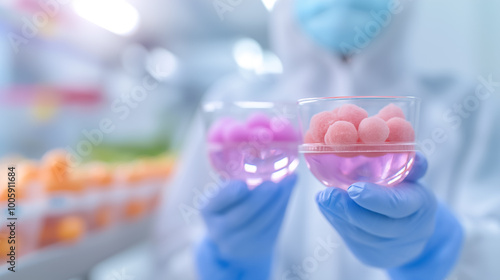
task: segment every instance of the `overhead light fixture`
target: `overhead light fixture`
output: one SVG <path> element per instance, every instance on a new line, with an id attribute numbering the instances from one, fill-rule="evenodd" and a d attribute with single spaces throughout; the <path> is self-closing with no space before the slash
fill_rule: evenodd
<path id="1" fill-rule="evenodd" d="M 263 62 L 260 66 L 255 69 L 257 74 L 261 75 L 268 74 L 279 74 L 283 73 L 283 66 L 281 61 L 274 53 L 267 51 L 265 51 L 263 55 Z"/>
<path id="2" fill-rule="evenodd" d="M 244 38 L 236 42 L 233 48 L 233 56 L 236 62 L 240 68 L 248 70 L 254 70 L 261 66 L 263 62 L 263 51 L 259 43 L 252 39 L 248 38 Z"/>
<path id="3" fill-rule="evenodd" d="M 162 80 L 167 78 L 171 76 L 177 71 L 178 67 L 178 59 L 174 54 L 167 50 L 163 48 L 154 48 L 149 54 L 146 63 L 146 68 L 149 73 L 157 80 Z"/>
<path id="4" fill-rule="evenodd" d="M 130 35 L 137 29 L 140 17 L 137 9 L 124 0 L 73 0 L 73 8 L 78 15 L 83 18 L 107 30 L 119 35 Z"/>
<path id="5" fill-rule="evenodd" d="M 262 2 L 267 10 L 270 11 L 272 11 L 277 1 L 278 0 L 262 0 Z"/>

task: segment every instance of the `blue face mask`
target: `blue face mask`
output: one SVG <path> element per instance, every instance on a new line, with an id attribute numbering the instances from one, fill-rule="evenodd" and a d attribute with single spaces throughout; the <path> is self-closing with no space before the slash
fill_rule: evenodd
<path id="1" fill-rule="evenodd" d="M 402 7 L 398 0 L 293 0 L 295 15 L 298 20 L 300 26 L 315 42 L 333 51 L 346 56 L 359 52 L 369 44 L 391 21 L 393 16 L 401 11 Z"/>

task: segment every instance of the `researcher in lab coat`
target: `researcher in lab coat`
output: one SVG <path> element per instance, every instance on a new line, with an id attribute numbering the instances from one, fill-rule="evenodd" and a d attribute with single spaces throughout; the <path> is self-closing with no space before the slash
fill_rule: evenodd
<path id="1" fill-rule="evenodd" d="M 410 175 L 400 186 L 390 189 L 368 184 L 354 184 L 347 192 L 334 188 L 325 189 L 310 173 L 302 163 L 297 170 L 298 177 L 291 176 L 276 184 L 265 183 L 251 192 L 243 183 L 221 178 L 209 168 L 203 136 L 203 123 L 200 115 L 186 145 L 177 174 L 161 210 L 156 231 L 159 273 L 166 279 L 442 279 L 495 279 L 500 273 L 497 261 L 500 250 L 500 154 L 496 144 L 500 140 L 499 111 L 494 108 L 496 84 L 488 77 L 472 80 L 461 77 L 454 81 L 417 79 L 405 59 L 404 30 L 411 11 L 410 1 L 398 1 L 400 7 L 389 1 L 332 1 L 280 0 L 273 13 L 272 36 L 274 48 L 283 63 L 284 72 L 279 78 L 269 75 L 252 78 L 232 78 L 217 85 L 207 94 L 207 100 L 294 100 L 305 97 L 345 95 L 417 95 L 424 100 L 419 138 L 422 150 Z M 380 31 L 369 34 L 371 21 L 378 22 Z"/>

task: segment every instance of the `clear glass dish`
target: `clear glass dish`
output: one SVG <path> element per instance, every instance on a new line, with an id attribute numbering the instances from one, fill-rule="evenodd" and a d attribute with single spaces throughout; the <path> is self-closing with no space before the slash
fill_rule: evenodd
<path id="1" fill-rule="evenodd" d="M 209 160 L 214 170 L 221 176 L 228 179 L 245 181 L 251 189 L 266 181 L 279 182 L 285 177 L 293 173 L 298 165 L 298 146 L 300 142 L 300 135 L 297 125 L 297 120 L 296 104 L 290 103 L 264 102 L 211 102 L 203 105 L 207 144 Z"/>
<path id="2" fill-rule="evenodd" d="M 404 180 L 413 166 L 416 149 L 416 140 L 420 104 L 420 100 L 414 97 L 333 97 L 329 98 L 312 98 L 299 100 L 300 120 L 302 139 L 309 130 L 310 122 L 314 115 L 322 112 L 336 110 L 347 103 L 363 108 L 371 116 L 377 116 L 380 110 L 390 104 L 397 106 L 404 113 L 406 121 L 410 123 L 414 130 L 415 136 L 413 141 L 406 142 L 363 143 L 359 138 L 356 143 L 346 144 L 305 143 L 299 146 L 299 152 L 303 154 L 308 167 L 314 176 L 327 187 L 337 187 L 346 189 L 355 182 L 369 182 L 387 186 L 393 186 Z"/>

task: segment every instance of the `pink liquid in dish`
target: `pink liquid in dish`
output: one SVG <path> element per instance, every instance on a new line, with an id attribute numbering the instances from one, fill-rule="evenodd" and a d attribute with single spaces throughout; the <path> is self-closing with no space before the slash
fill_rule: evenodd
<path id="1" fill-rule="evenodd" d="M 413 166 L 415 154 L 415 132 L 411 122 L 407 121 L 404 111 L 399 107 L 391 103 L 380 110 L 379 113 L 370 117 L 367 111 L 360 107 L 353 104 L 345 104 L 332 110 L 320 112 L 313 116 L 304 136 L 304 144 L 299 149 L 303 153 L 308 166 L 313 175 L 327 187 L 336 187 L 346 189 L 355 182 L 368 182 L 386 186 L 393 186 L 403 181 Z"/>
<path id="2" fill-rule="evenodd" d="M 298 165 L 299 162 L 298 157 L 297 143 L 293 142 L 273 142 L 264 144 L 260 144 L 248 142 L 243 142 L 239 143 L 227 143 L 223 144 L 209 143 L 208 149 L 210 162 L 212 166 L 221 176 L 235 180 L 240 180 L 245 181 L 250 188 L 254 188 L 265 181 L 279 182 L 285 177 L 293 173 Z"/>
<path id="3" fill-rule="evenodd" d="M 327 152 L 304 152 L 304 156 L 308 166 L 313 175 L 327 187 L 338 187 L 346 190 L 350 185 L 356 182 L 369 182 L 387 186 L 393 186 L 403 181 L 413 166 L 415 155 L 414 151 L 403 152 L 351 153 L 347 154 Z"/>

